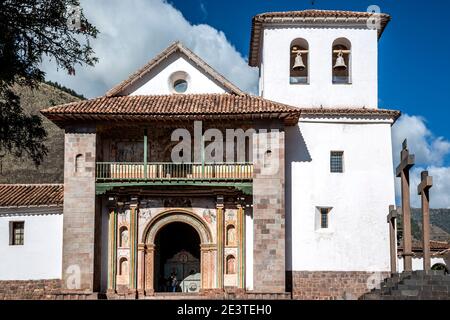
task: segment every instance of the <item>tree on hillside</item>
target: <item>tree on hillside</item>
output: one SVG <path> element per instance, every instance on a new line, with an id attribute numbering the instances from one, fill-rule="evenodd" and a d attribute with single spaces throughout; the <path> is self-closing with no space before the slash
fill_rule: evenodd
<path id="1" fill-rule="evenodd" d="M 97 60 L 89 43 L 89 38 L 95 38 L 98 32 L 96 28 L 87 21 L 80 7 L 78 0 L 0 0 L 0 157 L 8 153 L 18 157 L 27 156 L 31 158 L 36 165 L 40 164 L 47 152 L 44 142 L 46 137 L 46 133 L 38 116 L 26 114 L 20 106 L 20 98 L 12 91 L 11 86 L 16 83 L 21 85 L 33 87 L 44 80 L 45 73 L 39 68 L 43 58 L 54 59 L 58 67 L 73 75 L 75 66 L 84 64 L 93 65 Z"/>

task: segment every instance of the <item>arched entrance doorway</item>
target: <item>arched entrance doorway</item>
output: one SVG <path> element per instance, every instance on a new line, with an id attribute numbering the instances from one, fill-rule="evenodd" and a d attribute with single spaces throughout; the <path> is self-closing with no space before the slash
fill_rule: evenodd
<path id="1" fill-rule="evenodd" d="M 159 214 L 150 221 L 143 230 L 142 244 L 139 245 L 142 262 L 139 273 L 139 289 L 143 290 L 146 294 L 151 294 L 156 291 L 167 290 L 164 286 L 162 278 L 164 278 L 164 270 L 171 273 L 181 266 L 181 270 L 176 272 L 180 275 L 184 274 L 183 269 L 183 264 L 189 274 L 193 268 L 188 269 L 188 263 L 192 263 L 191 268 L 196 263 L 196 259 L 198 259 L 200 281 L 197 291 L 201 289 L 210 289 L 215 288 L 217 249 L 216 243 L 214 243 L 212 233 L 207 223 L 200 217 L 189 210 L 179 209 L 171 209 Z M 189 286 L 184 286 L 184 288 L 189 288 Z M 191 288 L 188 292 L 192 292 Z"/>
<path id="2" fill-rule="evenodd" d="M 155 282 L 154 287 L 156 292 L 199 292 L 201 285 L 201 270 L 200 237 L 196 229 L 187 223 L 179 222 L 172 222 L 161 228 L 156 235 L 155 240 L 155 259 L 154 278 Z"/>

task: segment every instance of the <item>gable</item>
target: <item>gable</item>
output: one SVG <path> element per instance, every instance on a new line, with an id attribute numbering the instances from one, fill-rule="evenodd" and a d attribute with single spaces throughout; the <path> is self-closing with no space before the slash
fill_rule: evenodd
<path id="1" fill-rule="evenodd" d="M 106 96 L 141 95 L 165 95 L 175 93 L 197 94 L 224 93 L 243 94 L 243 92 L 217 72 L 191 51 L 186 48 L 180 43 L 176 42 L 161 53 L 139 70 L 110 90 Z M 174 87 L 183 89 L 181 92 Z M 181 86 L 176 86 L 177 83 L 181 83 Z"/>
<path id="2" fill-rule="evenodd" d="M 164 95 L 173 93 L 177 93 L 174 88 L 174 83 L 179 80 L 185 80 L 187 84 L 186 94 L 217 93 L 229 93 L 230 91 L 213 79 L 207 74 L 203 72 L 185 58 L 184 54 L 174 53 L 163 62 L 146 74 L 142 78 L 135 82 L 123 91 L 123 95 Z"/>

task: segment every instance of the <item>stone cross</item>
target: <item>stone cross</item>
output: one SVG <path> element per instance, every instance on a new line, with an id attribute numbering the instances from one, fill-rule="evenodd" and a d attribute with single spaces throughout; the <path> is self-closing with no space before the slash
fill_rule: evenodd
<path id="1" fill-rule="evenodd" d="M 405 139 L 402 145 L 401 157 L 401 161 L 399 165 L 396 170 L 396 176 L 401 178 L 402 212 L 403 210 L 403 251 L 404 271 L 408 272 L 412 272 L 412 256 L 411 221 L 410 198 L 410 186 L 409 171 L 414 164 L 415 160 L 414 155 L 410 155 L 407 146 L 407 140 Z"/>
<path id="2" fill-rule="evenodd" d="M 428 171 L 423 171 L 421 174 L 421 182 L 418 186 L 418 194 L 421 195 L 422 209 L 422 222 L 423 234 L 422 238 L 423 244 L 423 265 L 424 271 L 428 271 L 431 269 L 430 254 L 430 227 L 429 204 L 429 190 L 433 184 L 432 177 L 428 175 Z"/>
<path id="3" fill-rule="evenodd" d="M 391 205 L 390 207 L 389 205 L 389 213 L 387 217 L 387 223 L 389 223 L 390 245 L 391 270 L 392 274 L 397 272 L 397 255 L 396 244 L 397 240 L 396 233 L 396 220 L 398 216 L 398 213 L 396 208 L 395 210 L 395 206 Z"/>

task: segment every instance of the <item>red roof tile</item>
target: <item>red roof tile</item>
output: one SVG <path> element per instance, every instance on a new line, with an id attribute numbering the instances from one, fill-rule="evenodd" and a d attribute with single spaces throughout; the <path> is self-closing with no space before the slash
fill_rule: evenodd
<path id="1" fill-rule="evenodd" d="M 31 184 L 27 185 L 21 184 L 0 184 L 0 207 L 17 207 L 40 206 L 61 206 L 63 203 L 63 184 Z"/>
<path id="2" fill-rule="evenodd" d="M 220 116 L 227 116 L 242 119 L 246 115 L 254 115 L 261 119 L 265 116 L 276 117 L 285 120 L 291 119 L 296 124 L 300 112 L 298 108 L 275 102 L 258 97 L 249 95 L 221 94 L 173 94 L 171 95 L 129 96 L 113 97 L 105 97 L 51 107 L 40 111 L 41 113 L 51 120 L 56 122 L 66 120 L 105 120 L 114 118 L 118 120 L 129 119 L 153 120 L 166 119 L 185 119 L 189 116 L 207 118 L 220 118 Z"/>

